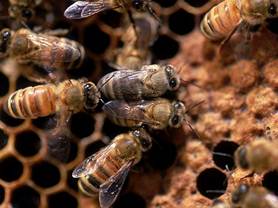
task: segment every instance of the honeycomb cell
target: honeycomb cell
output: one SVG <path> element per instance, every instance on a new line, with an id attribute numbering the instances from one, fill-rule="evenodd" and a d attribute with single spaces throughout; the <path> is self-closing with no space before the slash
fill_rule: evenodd
<path id="1" fill-rule="evenodd" d="M 223 194 L 225 193 L 227 186 L 227 179 L 226 175 L 219 170 L 215 168 L 208 168 L 201 172 L 197 178 L 197 188 L 200 193 L 204 196 L 210 199 L 214 199 L 219 197 Z"/>
<path id="2" fill-rule="evenodd" d="M 45 161 L 44 161 L 37 163 L 32 166 L 32 174 L 31 179 L 33 180 L 35 184 L 43 188 L 48 188 L 53 186 L 57 184 L 60 180 L 61 176 L 60 177 L 60 172 L 58 168 L 52 164 Z"/>
<path id="3" fill-rule="evenodd" d="M 80 68 L 68 71 L 67 74 L 68 74 L 70 78 L 78 79 L 79 78 L 90 77 L 94 71 L 96 67 L 96 64 L 94 60 L 86 56 Z"/>
<path id="4" fill-rule="evenodd" d="M 40 138 L 35 132 L 31 131 L 23 131 L 25 132 L 20 132 L 20 133 L 16 135 L 15 146 L 16 150 L 23 156 L 26 157 L 30 157 L 36 155 L 39 151 L 41 147 L 41 142 Z"/>
<path id="5" fill-rule="evenodd" d="M 276 34 L 278 34 L 278 20 L 276 17 L 275 19 L 271 19 L 267 20 L 268 24 L 267 23 L 267 28 L 272 32 Z"/>
<path id="6" fill-rule="evenodd" d="M 68 171 L 67 176 L 67 183 L 68 187 L 76 191 L 78 191 L 78 186 L 77 184 L 78 180 L 76 180 L 76 179 L 72 177 L 72 174 L 73 170 L 69 170 L 71 171 Z"/>
<path id="7" fill-rule="evenodd" d="M 48 208 L 59 208 L 63 207 L 70 208 L 77 208 L 78 204 L 78 203 L 75 197 L 66 192 L 62 191 L 62 192 L 55 193 L 48 196 Z"/>
<path id="8" fill-rule="evenodd" d="M 101 13 L 99 16 L 100 20 L 107 25 L 108 25 L 113 28 L 117 28 L 121 26 L 122 24 L 122 19 L 123 15 L 122 14 L 118 12 L 113 10 L 109 10 L 109 11 L 104 12 L 106 13 Z"/>
<path id="9" fill-rule="evenodd" d="M 22 119 L 16 119 L 12 117 L 5 112 L 3 108 L 1 108 L 0 111 L 0 120 L 6 124 L 8 126 L 15 127 L 20 125 L 25 121 Z"/>
<path id="10" fill-rule="evenodd" d="M 39 83 L 33 82 L 22 76 L 21 76 L 17 79 L 16 84 L 16 89 L 19 90 L 17 89 L 22 89 L 27 87 L 39 85 L 37 84 Z"/>
<path id="11" fill-rule="evenodd" d="M 119 134 L 129 131 L 130 129 L 123 127 L 118 126 L 114 124 L 114 123 L 109 120 L 111 119 L 105 119 L 103 127 L 102 126 L 102 131 L 105 132 L 105 133 L 111 140 Z M 110 130 L 113 129 L 113 131 Z"/>
<path id="12" fill-rule="evenodd" d="M 169 1 L 161 0 L 154 0 L 154 2 L 156 2 L 162 7 L 166 7 L 164 8 L 170 7 L 174 5 L 176 5 L 174 4 L 178 1 L 176 0 L 167 0 Z"/>
<path id="13" fill-rule="evenodd" d="M 167 35 L 160 35 L 153 45 L 152 48 L 152 52 L 154 53 L 154 57 L 161 60 L 167 59 L 171 58 L 175 56 L 179 50 L 179 46 L 180 47 L 178 42 Z"/>
<path id="14" fill-rule="evenodd" d="M 9 81 L 7 77 L 8 76 L 6 76 L 2 73 L 0 71 L 0 84 L 1 82 L 0 89 L 0 97 L 4 96 L 8 93 L 9 87 Z"/>
<path id="15" fill-rule="evenodd" d="M 10 182 L 17 180 L 22 174 L 23 172 L 23 166 L 21 162 L 16 159 L 16 158 L 12 156 L 8 156 L 8 157 L 1 158 L 0 163 L 0 178 L 5 181 Z"/>
<path id="16" fill-rule="evenodd" d="M 278 196 L 278 171 L 271 171 L 267 173 L 266 173 L 263 178 L 262 183 L 262 185 L 270 191 L 274 193 L 274 194 Z"/>
<path id="17" fill-rule="evenodd" d="M 190 33 L 194 28 L 195 24 L 194 20 L 194 16 L 181 9 L 179 9 L 174 13 L 169 16 L 169 26 L 170 30 L 177 34 L 182 35 L 184 35 Z M 186 25 L 185 23 L 186 21 Z"/>
<path id="18" fill-rule="evenodd" d="M 70 123 L 70 128 L 72 133 L 78 137 L 81 138 L 89 136 L 94 130 L 94 126 L 95 122 L 93 118 L 89 114 L 81 112 L 79 113 L 77 113 L 71 116 Z"/>
<path id="19" fill-rule="evenodd" d="M 230 141 L 221 141 L 214 147 L 213 152 L 213 160 L 216 165 L 221 169 L 229 171 L 235 169 L 234 158 L 234 153 L 239 146 L 237 143 Z"/>
<path id="20" fill-rule="evenodd" d="M 195 7 L 199 7 L 202 6 L 208 2 L 210 0 L 197 0 L 199 1 L 193 0 L 183 0 L 186 2 Z"/>
<path id="21" fill-rule="evenodd" d="M 0 206 L 2 204 L 5 198 L 5 190 L 3 186 L 1 184 L 0 187 Z"/>
<path id="22" fill-rule="evenodd" d="M 18 187 L 12 192 L 11 203 L 13 207 L 20 208 L 38 208 L 40 203 L 40 196 L 38 192 L 31 187 L 26 185 L 25 185 Z"/>
<path id="23" fill-rule="evenodd" d="M 8 136 L 1 128 L 0 131 L 0 150 L 4 148 L 6 145 L 8 141 Z"/>
<path id="24" fill-rule="evenodd" d="M 110 43 L 110 36 L 104 32 L 96 25 L 92 25 L 89 27 L 87 27 L 84 33 L 84 45 L 92 52 L 97 54 L 101 54 L 105 52 Z"/>
<path id="25" fill-rule="evenodd" d="M 264 75 L 267 82 L 273 87 L 277 89 L 278 87 L 278 60 L 276 60 L 278 59 L 274 60 L 270 62 L 266 65 L 264 67 Z"/>
<path id="26" fill-rule="evenodd" d="M 146 207 L 146 203 L 144 199 L 139 195 L 135 193 L 129 192 L 131 193 L 127 193 L 119 197 L 119 198 L 115 203 L 113 206 L 113 208 L 131 208 L 129 207 L 136 208 L 144 208 Z"/>
<path id="27" fill-rule="evenodd" d="M 49 130 L 55 128 L 57 124 L 57 119 L 58 119 L 56 115 L 57 114 L 55 114 L 48 116 L 44 117 L 40 117 L 36 119 L 32 120 L 32 124 L 38 128 L 45 130 Z"/>
<path id="28" fill-rule="evenodd" d="M 105 147 L 107 145 L 105 144 L 101 141 L 97 141 L 95 142 L 94 142 L 86 146 L 85 153 L 85 157 L 88 157 L 100 150 L 100 149 Z"/>

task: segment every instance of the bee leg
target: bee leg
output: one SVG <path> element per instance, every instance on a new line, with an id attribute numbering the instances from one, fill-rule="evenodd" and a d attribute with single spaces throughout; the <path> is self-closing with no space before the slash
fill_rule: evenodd
<path id="1" fill-rule="evenodd" d="M 59 28 L 61 29 L 47 30 L 46 29 L 43 33 L 47 35 L 54 36 L 62 37 L 66 36 L 69 32 L 69 30 L 67 29 L 63 29 Z"/>

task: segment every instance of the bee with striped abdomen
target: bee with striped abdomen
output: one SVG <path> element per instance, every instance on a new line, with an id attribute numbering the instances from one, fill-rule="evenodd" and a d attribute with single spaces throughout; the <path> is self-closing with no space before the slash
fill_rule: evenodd
<path id="1" fill-rule="evenodd" d="M 100 94 L 96 86 L 92 82 L 88 82 L 83 80 L 76 80 L 70 79 L 62 82 L 57 85 L 52 84 L 38 85 L 33 87 L 29 87 L 22 89 L 16 91 L 9 96 L 4 106 L 5 111 L 10 115 L 15 118 L 25 119 L 30 118 L 32 119 L 47 116 L 59 112 L 61 117 L 65 117 L 69 113 L 74 113 L 78 112 L 82 110 L 90 111 L 94 109 L 97 105 L 100 98 Z"/>
<path id="2" fill-rule="evenodd" d="M 250 187 L 244 184 L 241 184 L 232 194 L 232 207 L 235 208 L 278 208 L 278 200 L 277 196 L 276 196 L 265 189 L 266 188 L 260 187 Z"/>
<path id="3" fill-rule="evenodd" d="M 145 100 L 130 102 L 128 103 L 122 100 L 116 100 L 110 101 L 104 104 L 103 109 L 108 118 L 116 124 L 120 126 L 130 127 L 134 128 L 139 127 L 146 125 L 153 129 L 163 129 L 168 126 L 176 128 L 180 127 L 183 121 L 187 121 L 185 119 L 186 109 L 183 103 L 179 101 L 174 101 L 172 102 L 166 99 L 160 98 L 152 100 Z"/>
<path id="4" fill-rule="evenodd" d="M 261 140 L 256 140 L 244 146 L 239 147 L 236 151 L 235 154 L 235 160 L 237 167 L 241 168 L 242 169 L 249 169 L 257 173 L 261 173 L 265 171 L 276 170 L 274 169 L 278 170 L 278 153 L 277 151 L 278 147 L 278 143 L 274 141 L 272 141 L 260 139 Z"/>
<path id="5" fill-rule="evenodd" d="M 13 31 L 9 29 L 3 29 L 0 34 L 0 52 L 1 56 L 7 56 L 16 60 L 20 64 L 27 64 L 32 63 L 36 65 L 50 70 L 54 69 L 70 69 L 79 67 L 83 61 L 85 55 L 85 51 L 82 45 L 75 41 L 64 38 L 48 35 L 41 33 L 35 33 L 27 29 L 20 29 L 16 31 Z"/>
<path id="6" fill-rule="evenodd" d="M 27 21 L 34 16 L 34 8 L 40 4 L 41 4 L 42 0 L 9 0 L 10 5 L 9 8 L 9 16 L 20 21 Z"/>
<path id="7" fill-rule="evenodd" d="M 225 0 L 215 6 L 206 14 L 201 23 L 201 30 L 204 35 L 208 38 L 216 41 L 229 38 L 234 33 L 238 26 L 242 23 L 246 23 L 249 25 L 253 26 L 264 23 L 267 18 L 273 18 L 278 17 L 278 2 L 275 0 L 256 0 L 258 1 L 250 0 Z"/>
<path id="8" fill-rule="evenodd" d="M 73 171 L 72 176 L 75 178 L 79 178 L 78 183 L 79 190 L 87 196 L 93 196 L 99 192 L 99 200 L 101 208 L 108 208 L 113 204 L 120 192 L 130 169 L 141 160 L 142 153 L 150 149 L 151 148 L 152 140 L 151 136 L 143 129 L 135 130 L 134 131 L 116 136 L 108 146 L 86 159 Z"/>
<path id="9" fill-rule="evenodd" d="M 111 72 L 100 79 L 97 85 L 100 90 L 108 99 L 139 100 L 147 98 L 151 98 L 158 97 L 164 94 L 167 90 L 172 91 L 177 90 L 180 84 L 180 77 L 176 72 L 173 66 L 169 65 L 161 66 L 163 65 L 144 65 L 141 69 L 137 71 L 131 70 L 123 70 Z"/>

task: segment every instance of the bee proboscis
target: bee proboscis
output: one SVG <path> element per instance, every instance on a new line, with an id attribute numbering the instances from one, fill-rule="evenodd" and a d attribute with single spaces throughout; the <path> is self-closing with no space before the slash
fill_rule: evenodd
<path id="1" fill-rule="evenodd" d="M 128 133 L 121 134 L 115 137 L 109 145 L 86 159 L 73 171 L 72 176 L 75 178 L 79 178 L 78 183 L 79 190 L 87 196 L 93 196 L 99 192 L 99 199 L 101 208 L 108 208 L 113 204 L 120 192 L 130 169 L 133 166 L 141 160 L 142 153 L 150 149 L 152 142 L 151 136 L 143 129 L 139 129 Z"/>

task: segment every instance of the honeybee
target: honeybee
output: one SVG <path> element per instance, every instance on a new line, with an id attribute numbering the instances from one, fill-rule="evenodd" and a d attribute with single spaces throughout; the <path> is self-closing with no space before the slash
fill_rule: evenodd
<path id="1" fill-rule="evenodd" d="M 15 118 L 25 119 L 30 118 L 32 119 L 47 116 L 59 112 L 61 117 L 61 121 L 66 121 L 62 118 L 67 116 L 68 113 L 75 113 L 80 111 L 83 109 L 87 111 L 91 111 L 96 107 L 98 103 L 100 98 L 100 94 L 96 86 L 91 82 L 83 80 L 76 80 L 70 79 L 62 82 L 57 85 L 52 84 L 38 85 L 33 87 L 29 87 L 22 89 L 16 91 L 9 96 L 4 106 L 4 110 L 10 115 Z"/>
<path id="2" fill-rule="evenodd" d="M 155 40 L 157 38 L 158 30 L 159 25 L 157 21 L 149 15 L 145 14 L 143 15 L 140 13 L 136 13 L 134 16 L 135 23 L 138 36 L 136 35 L 132 26 L 129 26 L 126 30 L 125 34 L 122 36 L 123 48 L 116 51 L 116 57 L 114 62 L 116 66 L 112 66 L 120 70 L 122 69 L 139 70 L 143 65 L 147 65 L 151 63 L 151 53 L 149 48 Z"/>
<path id="3" fill-rule="evenodd" d="M 274 0 L 256 0 L 258 1 L 250 0 L 225 0 L 215 6 L 206 14 L 201 23 L 201 30 L 204 35 L 209 39 L 216 41 L 229 38 L 236 30 L 243 23 L 253 26 L 261 24 L 268 18 L 273 18 L 278 17 L 278 2 Z"/>
<path id="4" fill-rule="evenodd" d="M 0 34 L 0 52 L 1 56 L 8 56 L 15 59 L 19 64 L 25 64 L 32 63 L 38 66 L 42 67 L 47 70 L 58 69 L 70 69 L 79 67 L 81 64 L 85 55 L 85 51 L 82 45 L 75 41 L 64 38 L 48 35 L 41 33 L 37 34 L 27 29 L 21 29 L 14 31 L 7 29 L 3 29 Z"/>
<path id="5" fill-rule="evenodd" d="M 86 1 L 77 1 L 67 8 L 64 13 L 65 17 L 66 17 L 70 19 L 78 19 L 85 18 L 106 10 L 115 9 L 122 9 L 128 13 L 130 19 L 134 24 L 134 20 L 131 13 L 131 8 L 135 9 L 136 11 L 143 12 L 148 12 L 155 18 L 159 21 L 159 18 L 158 18 L 150 4 L 151 0 L 90 0 Z"/>
<path id="6" fill-rule="evenodd" d="M 158 97 L 165 93 L 168 89 L 169 91 L 177 90 L 180 84 L 180 79 L 173 66 L 169 65 L 161 66 L 163 65 L 144 65 L 141 69 L 137 71 L 129 70 L 123 70 L 111 72 L 100 79 L 97 85 L 100 90 L 107 98 L 112 99 L 136 100 L 140 100 L 146 98 Z"/>
<path id="7" fill-rule="evenodd" d="M 34 8 L 40 4 L 41 4 L 42 0 L 9 0 L 10 5 L 8 11 L 9 9 L 9 13 L 10 17 L 14 18 L 21 21 L 27 21 L 34 16 Z"/>
<path id="8" fill-rule="evenodd" d="M 158 98 L 153 100 L 145 100 L 130 102 L 128 103 L 122 100 L 116 100 L 110 101 L 104 104 L 102 108 L 105 113 L 111 121 L 120 126 L 131 127 L 141 127 L 142 125 L 146 125 L 153 129 L 163 129 L 168 126 L 176 128 L 180 127 L 185 118 L 186 111 L 185 106 L 182 102 L 176 101 L 170 102 L 168 99 Z"/>
<path id="9" fill-rule="evenodd" d="M 79 190 L 87 196 L 93 196 L 99 192 L 99 200 L 101 208 L 108 208 L 113 204 L 120 192 L 130 169 L 141 160 L 142 153 L 150 149 L 152 144 L 152 138 L 143 128 L 138 130 L 135 130 L 128 133 L 121 134 L 115 137 L 111 143 L 106 147 L 83 161 L 72 173 L 72 177 L 79 178 L 78 183 Z"/>
<path id="10" fill-rule="evenodd" d="M 266 140 L 261 140 L 256 140 L 244 146 L 239 147 L 236 151 L 235 154 L 235 160 L 237 167 L 244 169 L 249 169 L 255 172 L 260 173 L 266 171 L 277 169 L 278 169 L 278 152 L 276 151 L 278 147 L 278 143 L 273 142 Z"/>
<path id="11" fill-rule="evenodd" d="M 266 188 L 260 187 L 250 187 L 244 184 L 241 184 L 232 194 L 232 207 L 236 208 L 240 207 L 241 208 L 278 208 L 278 200 L 277 196 L 276 196 L 265 189 Z"/>

